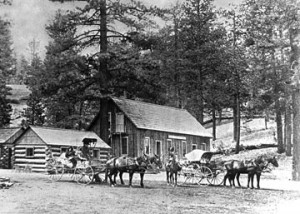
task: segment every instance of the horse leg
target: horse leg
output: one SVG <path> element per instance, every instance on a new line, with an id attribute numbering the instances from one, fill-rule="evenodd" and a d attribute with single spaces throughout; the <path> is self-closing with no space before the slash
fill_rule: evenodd
<path id="1" fill-rule="evenodd" d="M 113 183 L 114 181 L 114 185 L 118 184 L 116 183 L 116 179 L 118 172 L 116 170 L 113 174 L 114 178 Z"/>
<path id="2" fill-rule="evenodd" d="M 111 170 L 107 170 L 107 177 L 108 177 L 110 181 L 110 184 L 113 188 L 114 184 L 114 183 L 112 179 L 112 171 Z"/>
<path id="3" fill-rule="evenodd" d="M 121 184 L 124 185 L 124 182 L 122 177 L 123 173 L 124 172 L 119 172 L 119 176 Z"/>
<path id="4" fill-rule="evenodd" d="M 257 188 L 260 189 L 260 179 L 261 173 L 256 173 L 257 179 Z"/>
<path id="5" fill-rule="evenodd" d="M 140 184 L 143 189 L 144 187 L 143 181 L 144 179 L 144 172 L 141 172 L 140 175 Z"/>
<path id="6" fill-rule="evenodd" d="M 247 188 L 249 188 L 250 184 L 249 186 L 250 183 L 251 175 L 252 174 L 248 173 L 248 179 L 247 184 Z"/>
<path id="7" fill-rule="evenodd" d="M 230 175 L 230 179 L 233 187 L 235 187 L 235 178 L 236 174 L 234 173 Z"/>
<path id="8" fill-rule="evenodd" d="M 174 176 L 173 172 L 170 172 L 170 181 L 171 185 L 174 185 Z"/>
<path id="9" fill-rule="evenodd" d="M 175 179 L 174 186 L 177 186 L 177 172 L 174 173 L 175 177 L 174 175 Z"/>
<path id="10" fill-rule="evenodd" d="M 134 172 L 130 171 L 129 172 L 129 187 L 132 187 L 132 180 Z"/>
<path id="11" fill-rule="evenodd" d="M 224 177 L 224 184 L 222 185 L 226 186 L 226 181 L 228 177 L 228 173 L 226 173 Z"/>
<path id="12" fill-rule="evenodd" d="M 169 176 L 169 171 L 166 170 L 166 173 L 167 185 L 171 184 L 170 183 L 169 178 L 170 174 Z"/>
<path id="13" fill-rule="evenodd" d="M 239 187 L 241 187 L 240 180 L 239 182 L 240 173 L 237 173 L 236 175 L 236 179 Z"/>

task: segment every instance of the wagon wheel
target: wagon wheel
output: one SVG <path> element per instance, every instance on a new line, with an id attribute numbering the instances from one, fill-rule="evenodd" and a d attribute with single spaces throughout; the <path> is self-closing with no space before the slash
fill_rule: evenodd
<path id="1" fill-rule="evenodd" d="M 92 182 L 94 178 L 94 171 L 92 167 L 90 166 L 88 166 L 84 168 L 76 168 L 74 172 L 74 177 L 73 177 L 76 182 L 77 180 L 77 183 L 82 184 L 88 184 Z"/>
<path id="2" fill-rule="evenodd" d="M 209 168 L 205 166 L 200 166 L 199 170 L 198 168 L 197 170 L 198 184 L 200 184 L 203 179 L 213 176 L 213 174 L 210 168 Z"/>
<path id="3" fill-rule="evenodd" d="M 60 164 L 54 166 L 52 170 L 51 169 L 51 174 L 49 174 L 49 176 L 52 182 L 53 181 L 57 181 L 61 180 L 62 177 L 64 173 L 64 168 L 63 164 L 60 163 Z"/>
<path id="4" fill-rule="evenodd" d="M 198 164 L 191 164 L 193 165 L 189 165 L 186 171 L 183 172 L 184 180 L 183 184 L 197 184 L 199 179 L 199 174 L 198 169 L 199 171 L 200 167 Z"/>
<path id="5" fill-rule="evenodd" d="M 214 169 L 213 176 L 211 176 L 207 177 L 208 182 L 212 185 L 218 185 L 216 186 L 223 184 L 224 181 L 225 171 L 220 169 L 216 169 L 215 171 Z"/>

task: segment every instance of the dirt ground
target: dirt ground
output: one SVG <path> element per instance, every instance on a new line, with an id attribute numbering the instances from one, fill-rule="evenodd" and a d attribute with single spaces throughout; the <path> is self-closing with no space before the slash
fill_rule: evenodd
<path id="1" fill-rule="evenodd" d="M 14 184 L 10 189 L 0 189 L 0 214 L 13 213 L 31 214 L 36 213 L 107 213 L 111 214 L 118 213 L 129 213 L 133 214 L 148 213 L 163 214 L 172 213 L 231 213 L 296 213 L 296 207 L 299 207 L 300 197 L 300 183 L 284 180 L 269 179 L 273 175 L 262 176 L 261 183 L 261 189 L 234 188 L 221 186 L 195 185 L 180 185 L 176 188 L 166 185 L 164 173 L 145 175 L 145 188 L 139 188 L 139 175 L 134 175 L 133 187 L 123 186 L 119 185 L 115 187 L 111 187 L 107 184 L 98 184 L 80 185 L 73 181 L 69 175 L 64 176 L 61 181 L 55 182 L 51 182 L 47 175 L 39 173 L 17 173 L 12 170 L 6 170 L 0 169 L 0 177 L 9 177 Z M 241 176 L 241 182 L 245 187 L 246 177 Z M 127 184 L 128 175 L 125 173 L 124 178 Z"/>

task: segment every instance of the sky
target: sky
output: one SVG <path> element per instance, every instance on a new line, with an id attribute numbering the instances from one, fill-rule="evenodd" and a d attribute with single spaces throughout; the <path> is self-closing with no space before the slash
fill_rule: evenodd
<path id="1" fill-rule="evenodd" d="M 45 30 L 45 26 L 53 17 L 57 9 L 65 10 L 67 9 L 74 8 L 80 4 L 84 4 L 84 2 L 71 2 L 62 4 L 58 2 L 51 2 L 47 0 L 11 0 L 13 1 L 11 6 L 0 6 L 0 15 L 10 20 L 12 26 L 11 31 L 13 43 L 13 47 L 16 53 L 18 58 L 22 55 L 29 56 L 30 52 L 29 43 L 34 40 L 38 42 L 38 49 L 40 57 L 44 57 L 45 53 L 45 47 L 48 43 L 49 39 L 47 34 Z M 165 8 L 170 6 L 175 3 L 175 0 L 140 0 L 147 5 L 154 5 Z M 239 4 L 242 0 L 215 0 L 216 7 L 228 8 L 230 4 Z M 185 0 L 183 0 L 177 0 L 181 2 Z"/>

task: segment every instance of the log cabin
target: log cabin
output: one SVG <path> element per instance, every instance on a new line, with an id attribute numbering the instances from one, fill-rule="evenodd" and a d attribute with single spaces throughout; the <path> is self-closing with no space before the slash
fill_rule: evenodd
<path id="1" fill-rule="evenodd" d="M 7 169 L 11 169 L 13 166 L 13 158 L 14 144 L 16 139 L 23 133 L 25 129 L 23 128 L 17 127 L 19 128 L 4 128 L 0 129 L 0 168 Z"/>
<path id="2" fill-rule="evenodd" d="M 148 103 L 129 99 L 112 97 L 107 97 L 100 100 L 100 110 L 90 125 L 88 130 L 96 133 L 106 142 L 111 146 L 112 156 L 121 156 L 125 155 L 135 157 L 140 156 L 143 152 L 150 155 L 157 154 L 166 160 L 170 147 L 175 147 L 175 153 L 181 158 L 187 153 L 195 149 L 210 150 L 210 143 L 211 135 L 187 110 Z"/>
<path id="3" fill-rule="evenodd" d="M 69 148 L 67 147 L 73 146 L 75 149 L 79 147 L 83 146 L 83 139 L 93 139 L 95 142 L 94 146 L 93 143 L 90 148 L 91 156 L 95 159 L 97 159 L 104 163 L 107 161 L 110 148 L 101 138 L 93 132 L 85 131 L 81 131 L 66 129 L 51 128 L 41 127 L 29 126 L 20 137 L 16 140 L 14 148 L 14 165 L 20 167 L 25 167 L 29 166 L 31 169 L 31 171 L 40 172 L 45 172 L 46 170 L 47 162 L 50 158 L 59 156 Z"/>

